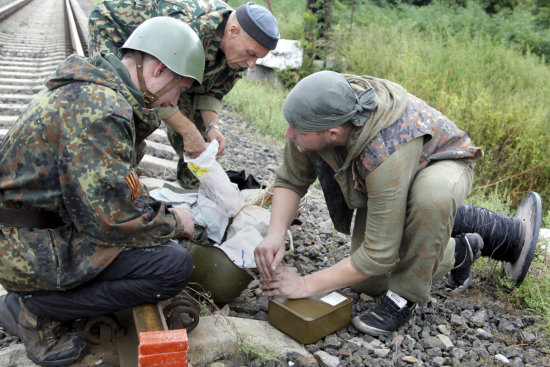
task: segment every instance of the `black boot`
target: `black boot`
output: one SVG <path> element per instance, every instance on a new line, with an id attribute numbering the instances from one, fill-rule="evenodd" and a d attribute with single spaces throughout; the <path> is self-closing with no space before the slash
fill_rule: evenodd
<path id="1" fill-rule="evenodd" d="M 35 363 L 41 366 L 65 366 L 78 361 L 82 359 L 87 352 L 87 345 L 83 340 L 75 336 L 62 335 L 60 331 L 61 323 L 58 321 L 46 320 L 33 314 L 28 310 L 19 296 L 13 293 L 9 293 L 0 297 L 0 324 L 10 333 L 17 336 L 24 342 L 27 356 Z"/>
<path id="2" fill-rule="evenodd" d="M 462 251 L 463 255 L 462 259 L 459 263 L 455 263 L 455 265 L 448 275 L 446 282 L 446 287 L 448 290 L 452 290 L 456 292 L 464 292 L 469 286 L 472 280 L 471 269 L 473 262 L 481 256 L 481 253 L 484 246 L 484 242 L 481 236 L 476 233 L 468 234 L 456 237 L 457 245 L 463 246 L 464 251 Z"/>
<path id="3" fill-rule="evenodd" d="M 453 225 L 452 238 L 469 233 L 477 233 L 481 236 L 484 245 L 480 255 L 496 260 L 506 262 L 506 273 L 516 285 L 520 284 L 525 277 L 532 261 L 537 242 L 542 219 L 542 206 L 539 194 L 535 192 L 530 192 L 523 199 L 513 217 L 507 216 L 471 205 L 463 205 L 458 208 Z"/>

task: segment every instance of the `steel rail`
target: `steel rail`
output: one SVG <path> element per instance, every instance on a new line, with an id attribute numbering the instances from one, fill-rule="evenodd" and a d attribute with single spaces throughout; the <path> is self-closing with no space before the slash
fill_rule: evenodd
<path id="1" fill-rule="evenodd" d="M 76 0 L 67 1 L 63 0 L 19 0 L 8 3 L 0 9 L 0 138 L 10 128 L 24 108 L 43 87 L 43 81 L 69 54 L 74 53 L 84 56 L 87 49 L 84 35 L 88 31 L 82 27 L 87 24 L 87 17 L 79 7 Z"/>
<path id="2" fill-rule="evenodd" d="M 72 48 L 74 53 L 80 56 L 86 56 L 84 50 L 81 39 L 79 34 L 81 33 L 78 29 L 77 21 L 75 20 L 75 16 L 72 5 L 70 0 L 65 0 L 65 9 L 68 25 L 69 30 L 68 31 L 70 37 L 71 43 Z"/>
<path id="3" fill-rule="evenodd" d="M 0 7 L 0 21 L 7 17 L 31 1 L 32 0 L 16 0 L 2 7 Z"/>

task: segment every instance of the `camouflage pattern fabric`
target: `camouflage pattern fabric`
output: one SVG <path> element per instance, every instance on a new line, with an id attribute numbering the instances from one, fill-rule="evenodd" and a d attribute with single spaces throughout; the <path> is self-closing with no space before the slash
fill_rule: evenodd
<path id="1" fill-rule="evenodd" d="M 103 51 L 116 53 L 120 55 L 120 48 L 135 28 L 145 20 L 157 16 L 170 16 L 183 21 L 194 30 L 202 41 L 205 50 L 204 93 L 187 92 L 181 95 L 178 105 L 183 114 L 196 124 L 200 131 L 204 130 L 202 118 L 199 110 L 210 110 L 220 113 L 222 99 L 232 88 L 241 75 L 240 71 L 231 70 L 228 66 L 224 56 L 219 48 L 227 20 L 233 9 L 221 0 L 156 0 L 150 1 L 108 0 L 102 2 L 92 10 L 89 19 L 89 53 L 95 53 Z M 194 186 L 198 182 L 186 167 L 182 157 L 184 150 L 182 137 L 168 127 L 168 139 L 180 157 L 180 161 L 178 165 L 178 178 L 184 187 Z"/>
<path id="2" fill-rule="evenodd" d="M 426 167 L 430 162 L 449 159 L 468 159 L 475 160 L 483 158 L 483 151 L 473 145 L 468 135 L 457 127 L 454 123 L 441 113 L 428 105 L 424 101 L 413 95 L 409 95 L 407 106 L 403 116 L 390 126 L 384 129 L 370 141 L 355 162 L 354 168 L 357 174 L 356 189 L 363 192 L 367 192 L 365 182 L 370 172 L 374 171 L 377 167 L 403 144 L 417 137 L 424 136 L 426 141 L 423 147 L 421 159 L 418 165 L 417 172 Z"/>
<path id="3" fill-rule="evenodd" d="M 46 81 L 46 89 L 37 96 L 19 117 L 2 142 L 0 148 L 0 206 L 13 208 L 48 211 L 61 217 L 65 225 L 47 229 L 23 228 L 0 225 L 0 284 L 11 291 L 62 290 L 77 286 L 91 279 L 105 269 L 120 252 L 130 248 L 158 246 L 182 233 L 175 233 L 176 223 L 173 214 L 167 212 L 165 204 L 151 199 L 136 173 L 139 155 L 140 142 L 160 125 L 156 110 L 144 109 L 143 95 L 131 82 L 129 75 L 120 60 L 111 54 L 105 57 L 98 55 L 90 60 L 72 55 L 66 59 Z"/>

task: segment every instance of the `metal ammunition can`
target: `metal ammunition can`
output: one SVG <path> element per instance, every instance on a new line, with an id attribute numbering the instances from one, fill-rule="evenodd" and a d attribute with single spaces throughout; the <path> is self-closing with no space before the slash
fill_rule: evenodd
<path id="1" fill-rule="evenodd" d="M 270 298 L 268 302 L 268 322 L 275 327 L 296 340 L 304 344 L 311 344 L 345 326 L 350 322 L 352 301 L 350 297 L 338 291 L 313 296 L 309 298 L 299 299 L 288 299 L 281 297 Z"/>

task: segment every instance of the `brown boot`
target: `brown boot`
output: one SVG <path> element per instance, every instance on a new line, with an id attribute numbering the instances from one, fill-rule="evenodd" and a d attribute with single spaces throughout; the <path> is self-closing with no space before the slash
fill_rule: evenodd
<path id="1" fill-rule="evenodd" d="M 24 342 L 27 356 L 35 363 L 41 366 L 65 366 L 78 361 L 82 359 L 87 352 L 87 345 L 83 340 L 75 336 L 61 335 L 61 322 L 57 321 L 49 320 L 37 316 L 30 312 L 25 306 L 21 298 L 15 294 L 9 293 L 0 298 L 0 323 L 8 332 L 16 335 Z"/>

